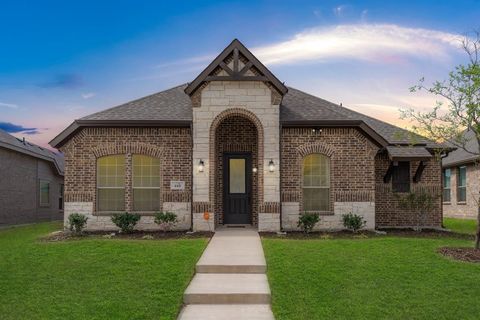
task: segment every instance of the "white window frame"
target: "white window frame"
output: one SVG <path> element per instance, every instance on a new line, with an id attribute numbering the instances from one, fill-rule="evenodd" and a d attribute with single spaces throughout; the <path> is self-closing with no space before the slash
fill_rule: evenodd
<path id="1" fill-rule="evenodd" d="M 301 172 L 302 186 L 302 207 L 305 212 L 324 213 L 331 213 L 331 205 L 330 201 L 331 193 L 331 164 L 330 157 L 324 154 L 320 153 L 312 153 L 305 155 L 302 159 Z M 323 157 L 327 160 L 328 171 L 327 174 L 327 182 L 326 186 L 305 186 L 305 161 L 308 157 L 314 155 L 319 155 Z M 305 210 L 305 189 L 328 189 L 327 204 L 327 210 Z"/>

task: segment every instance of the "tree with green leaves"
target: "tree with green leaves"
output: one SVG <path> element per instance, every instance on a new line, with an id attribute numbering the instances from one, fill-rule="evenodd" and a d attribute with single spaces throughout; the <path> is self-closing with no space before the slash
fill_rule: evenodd
<path id="1" fill-rule="evenodd" d="M 427 85 L 424 78 L 420 79 L 419 83 L 411 88 L 411 92 L 425 91 L 439 98 L 433 110 L 426 112 L 417 111 L 411 108 L 401 111 L 401 119 L 410 119 L 414 123 L 413 130 L 435 141 L 442 142 L 447 146 L 464 149 L 467 153 L 480 157 L 480 153 L 477 148 L 471 148 L 470 138 L 476 140 L 477 145 L 480 145 L 480 30 L 464 37 L 459 43 L 465 52 L 468 60 L 463 64 L 457 66 L 450 72 L 447 80 L 441 81 L 436 81 L 431 85 Z M 478 203 L 478 223 L 476 235 L 475 248 L 480 251 L 480 195 L 475 195 L 479 197 Z M 466 131 L 472 134 L 465 135 Z"/>

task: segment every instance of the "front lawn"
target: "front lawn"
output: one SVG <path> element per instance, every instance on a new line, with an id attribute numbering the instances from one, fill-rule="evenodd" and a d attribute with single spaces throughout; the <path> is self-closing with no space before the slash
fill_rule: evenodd
<path id="1" fill-rule="evenodd" d="M 476 220 L 472 219 L 445 218 L 443 220 L 444 227 L 451 230 L 455 232 L 469 234 L 475 234 L 476 232 L 477 224 Z"/>
<path id="2" fill-rule="evenodd" d="M 268 267 L 268 276 L 272 292 L 273 310 L 277 320 L 282 319 L 477 319 L 480 312 L 479 298 L 480 294 L 480 264 L 460 262 L 449 259 L 437 253 L 437 248 L 444 246 L 473 246 L 471 241 L 449 238 L 434 238 L 377 237 L 368 239 L 295 240 L 268 238 L 262 239 Z"/>
<path id="3" fill-rule="evenodd" d="M 207 243 L 207 239 L 145 240 L 86 239 L 55 242 L 47 242 L 37 241 L 38 237 L 60 228 L 59 223 L 46 223 L 0 231 L 0 319 L 175 319 L 182 302 L 182 295 L 194 272 L 194 266 Z"/>

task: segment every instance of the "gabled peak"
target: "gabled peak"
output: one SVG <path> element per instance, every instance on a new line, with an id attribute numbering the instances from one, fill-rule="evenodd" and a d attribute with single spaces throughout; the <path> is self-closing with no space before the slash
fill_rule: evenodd
<path id="1" fill-rule="evenodd" d="M 197 78 L 186 87 L 185 92 L 191 96 L 200 86 L 206 82 L 217 81 L 262 81 L 272 86 L 283 96 L 288 90 L 286 86 L 282 83 L 237 39 L 234 39 L 209 65 Z"/>

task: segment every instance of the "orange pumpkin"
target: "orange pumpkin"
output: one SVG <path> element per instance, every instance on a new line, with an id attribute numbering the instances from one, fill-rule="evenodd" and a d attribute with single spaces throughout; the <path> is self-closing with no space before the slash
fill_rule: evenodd
<path id="1" fill-rule="evenodd" d="M 205 211 L 207 212 L 204 212 L 203 216 L 204 220 L 208 221 L 210 216 L 209 212 Z"/>

